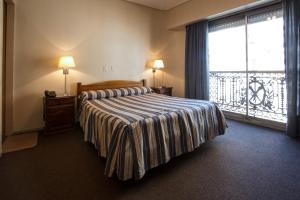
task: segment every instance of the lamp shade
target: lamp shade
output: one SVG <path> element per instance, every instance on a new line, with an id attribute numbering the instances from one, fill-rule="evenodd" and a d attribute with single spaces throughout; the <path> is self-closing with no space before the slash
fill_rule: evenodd
<path id="1" fill-rule="evenodd" d="M 62 68 L 66 69 L 67 68 L 71 68 L 76 67 L 76 65 L 73 57 L 71 56 L 64 56 L 60 58 L 59 61 L 58 68 Z"/>
<path id="2" fill-rule="evenodd" d="M 160 69 L 164 68 L 164 64 L 163 60 L 156 60 L 155 59 L 153 68 L 156 69 Z"/>

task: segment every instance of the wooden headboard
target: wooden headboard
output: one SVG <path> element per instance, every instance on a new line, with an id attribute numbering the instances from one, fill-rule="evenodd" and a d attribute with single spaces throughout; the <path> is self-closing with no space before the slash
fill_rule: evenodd
<path id="1" fill-rule="evenodd" d="M 123 88 L 130 87 L 141 87 L 146 85 L 146 80 L 144 79 L 140 81 L 134 81 L 118 80 L 106 81 L 92 84 L 84 85 L 81 82 L 77 83 L 77 96 L 81 94 L 81 92 L 85 91 L 94 90 L 113 89 Z"/>

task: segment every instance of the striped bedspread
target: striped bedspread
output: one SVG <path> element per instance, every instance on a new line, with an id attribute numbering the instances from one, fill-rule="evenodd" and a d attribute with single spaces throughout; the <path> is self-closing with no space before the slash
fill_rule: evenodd
<path id="1" fill-rule="evenodd" d="M 172 97 L 151 93 L 129 96 L 121 96 L 110 98 L 93 98 L 86 101 L 81 105 L 80 123 L 84 133 L 84 139 L 93 144 L 101 156 L 106 158 L 106 167 L 105 174 L 110 177 L 116 174 L 120 180 L 127 180 L 132 178 L 141 179 L 145 174 L 147 170 L 168 162 L 172 158 L 194 150 L 203 143 L 217 136 L 225 133 L 226 123 L 224 116 L 217 106 L 213 102 Z"/>

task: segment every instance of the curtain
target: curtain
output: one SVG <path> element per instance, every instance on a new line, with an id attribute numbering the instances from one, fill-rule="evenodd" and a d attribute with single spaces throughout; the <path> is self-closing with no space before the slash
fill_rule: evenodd
<path id="1" fill-rule="evenodd" d="M 209 100 L 209 83 L 208 72 L 209 74 L 208 65 L 208 21 L 203 21 L 198 23 L 193 24 L 186 27 L 186 50 L 185 54 L 186 59 L 185 64 L 185 89 L 186 97 L 188 98 L 205 100 Z"/>
<path id="2" fill-rule="evenodd" d="M 300 135 L 300 73 L 300 13 L 300 0 L 283 0 L 284 22 L 285 46 L 285 60 L 286 64 L 287 84 L 287 101 L 288 106 L 287 121 L 287 134 L 292 137 L 296 137 Z"/>

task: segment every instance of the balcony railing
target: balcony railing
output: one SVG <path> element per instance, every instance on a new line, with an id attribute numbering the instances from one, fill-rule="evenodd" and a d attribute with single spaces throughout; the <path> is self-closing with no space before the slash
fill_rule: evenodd
<path id="1" fill-rule="evenodd" d="M 287 97 L 285 71 L 249 71 L 248 73 L 239 71 L 210 71 L 210 100 L 214 101 L 219 104 L 221 109 L 230 112 L 242 114 L 247 116 L 285 123 L 286 122 L 287 108 Z"/>

